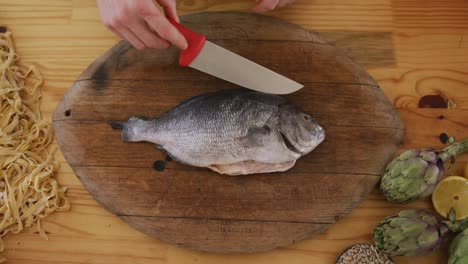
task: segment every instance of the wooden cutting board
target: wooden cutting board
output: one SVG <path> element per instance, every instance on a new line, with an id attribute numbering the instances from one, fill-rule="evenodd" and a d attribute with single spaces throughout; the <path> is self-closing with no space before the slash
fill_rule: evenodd
<path id="1" fill-rule="evenodd" d="M 231 177 L 217 174 L 207 169 L 191 167 L 169 160 L 150 143 L 124 143 L 120 141 L 120 133 L 111 129 L 108 122 L 125 120 L 132 115 L 154 118 L 192 96 L 216 90 L 238 88 L 232 84 L 189 68 L 177 66 L 178 49 L 138 51 L 122 41 L 91 64 L 68 90 L 54 112 L 53 123 L 59 145 L 67 161 L 88 191 L 101 205 L 139 230 L 158 239 L 196 250 L 215 252 L 257 252 L 288 245 L 318 233 L 344 216 L 362 200 L 376 184 L 385 166 L 393 156 L 403 137 L 403 126 L 397 113 L 375 81 L 357 64 L 318 35 L 275 18 L 245 13 L 219 13 L 193 14 L 182 17 L 182 23 L 187 27 L 206 36 L 209 40 L 304 84 L 303 89 L 286 97 L 320 120 L 326 131 L 326 140 L 313 152 L 299 160 L 294 168 L 284 173 Z"/>

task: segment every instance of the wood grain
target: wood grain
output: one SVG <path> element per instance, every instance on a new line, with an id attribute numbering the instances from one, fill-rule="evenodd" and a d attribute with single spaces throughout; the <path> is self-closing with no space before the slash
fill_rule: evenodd
<path id="1" fill-rule="evenodd" d="M 319 31 L 321 34 L 328 42 L 333 44 L 342 50 L 346 55 L 355 60 L 361 65 L 367 68 L 374 68 L 388 66 L 393 66 L 395 63 L 395 56 L 393 48 L 393 37 L 391 32 L 371 32 L 349 31 L 344 31 L 336 30 L 334 31 Z"/>
<path id="2" fill-rule="evenodd" d="M 324 44 L 313 41 L 309 42 L 310 38 L 308 34 L 302 41 L 283 40 L 283 35 L 273 40 L 264 40 L 261 35 L 259 39 L 246 39 L 242 36 L 238 39 L 223 39 L 219 37 L 209 39 L 215 43 L 253 61 L 262 61 L 262 65 L 287 77 L 294 73 L 294 78 L 299 82 L 330 83 L 351 83 L 369 85 L 377 85 L 371 77 L 364 73 L 356 70 L 358 65 L 334 47 L 328 44 Z M 195 81 L 216 80 L 216 78 L 207 74 L 199 74 L 190 68 L 182 68 L 172 63 L 177 60 L 178 53 L 175 47 L 168 50 L 158 50 L 151 52 L 139 52 L 134 49 L 130 49 L 129 43 L 124 43 L 111 49 L 104 55 L 110 62 L 100 68 L 95 69 L 96 65 L 92 65 L 92 69 L 85 72 L 80 76 L 79 81 L 91 79 L 105 81 L 110 79 L 129 80 L 164 80 L 173 81 L 180 80 L 181 76 L 188 81 Z M 109 70 L 115 71 L 118 76 L 114 77 L 104 75 Z M 275 19 L 267 18 L 272 25 L 280 22 Z M 213 32 L 208 27 L 206 35 L 216 34 L 217 30 Z M 186 17 L 189 21 L 194 15 Z M 218 21 L 220 16 L 225 13 L 218 13 Z M 153 67 L 161 64 L 165 67 Z M 311 39 L 318 39 L 317 34 Z M 286 64 L 288 71 L 284 71 Z M 214 17 L 215 13 L 210 15 Z M 325 64 L 321 62 L 330 62 Z M 254 21 L 255 19 L 248 19 Z"/>
<path id="3" fill-rule="evenodd" d="M 156 117 L 162 114 L 167 110 L 179 104 L 181 99 L 186 100 L 202 92 L 212 92 L 221 89 L 234 89 L 239 87 L 227 82 L 220 82 L 216 80 L 166 80 L 167 76 L 160 78 L 164 80 L 156 80 L 153 73 L 160 70 L 150 71 L 148 79 L 134 80 L 86 80 L 78 81 L 73 84 L 74 89 L 69 91 L 65 96 L 63 101 L 58 107 L 53 118 L 58 121 L 75 120 L 89 121 L 92 114 L 94 121 L 124 120 L 131 116 L 137 116 Z M 289 99 L 294 101 L 306 111 L 312 113 L 319 118 L 324 125 L 331 125 L 369 127 L 375 127 L 377 123 L 383 127 L 404 128 L 398 122 L 398 116 L 394 108 L 388 104 L 388 100 L 377 86 L 343 82 L 339 83 L 312 82 L 302 82 L 307 89 L 285 96 Z M 109 111 L 113 106 L 114 102 L 107 100 L 112 95 L 123 111 Z M 369 111 L 373 111 L 384 120 L 373 121 L 367 118 Z M 147 101 L 138 100 L 142 95 L 152 99 Z M 180 91 L 180 95 L 174 95 L 174 90 Z M 355 104 L 355 100 L 361 102 L 361 104 Z M 192 71 L 189 75 L 197 75 Z M 130 74 L 124 73 L 124 77 Z"/>
<path id="4" fill-rule="evenodd" d="M 55 110 L 53 121 L 58 143 L 66 159 L 91 195 L 104 207 L 145 233 L 178 245 L 202 251 L 229 253 L 257 252 L 288 245 L 320 231 L 345 215 L 371 190 L 400 143 L 403 135 L 403 127 L 398 114 L 372 78 L 354 62 L 319 36 L 275 18 L 243 13 L 210 13 L 186 15 L 180 19 L 184 25 L 206 36 L 212 41 L 276 71 L 302 82 L 305 88 L 288 97 L 308 112 L 313 113 L 327 131 L 327 140 L 311 154 L 301 159 L 295 167 L 286 173 L 276 173 L 246 177 L 230 177 L 173 162 L 167 165 L 165 170 L 157 172 L 153 169 L 153 161 L 164 159 L 164 154 L 156 151 L 154 145 L 146 143 L 130 144 L 121 142 L 119 132 L 111 129 L 109 122 L 126 119 L 133 115 L 154 118 L 183 101 L 195 95 L 239 87 L 192 69 L 175 66 L 179 52 L 176 48 L 163 51 L 153 50 L 138 51 L 126 43 L 119 43 L 91 64 L 69 89 Z M 256 28 L 266 28 L 257 39 Z M 226 231 L 220 236 L 219 229 L 236 231 Z"/>
<path id="5" fill-rule="evenodd" d="M 173 217 L 163 218 L 159 217 L 121 216 L 123 220 L 127 221 L 133 227 L 146 233 L 150 231 L 148 234 L 168 243 L 174 243 L 174 237 L 178 237 L 180 242 L 175 242 L 178 246 L 190 249 L 199 250 L 200 238 L 204 239 L 206 244 L 203 250 L 213 253 L 219 252 L 224 254 L 228 253 L 249 252 L 254 248 L 258 251 L 267 251 L 279 247 L 292 244 L 296 242 L 307 238 L 314 234 L 319 233 L 326 228 L 328 224 L 292 222 L 271 222 L 259 221 L 215 219 L 204 219 L 201 221 L 198 219 L 177 218 Z M 229 247 L 225 248 L 226 240 L 226 235 L 239 244 L 230 243 Z M 280 236 L 285 239 L 277 240 L 275 238 Z"/>
<path id="6" fill-rule="evenodd" d="M 342 34 L 368 36 L 355 46 L 356 38 L 335 43 L 357 61 L 364 64 L 393 103 L 397 97 L 406 98 L 397 105 L 407 131 L 401 151 L 410 148 L 432 146 L 438 148 L 443 147 L 437 136 L 443 131 L 460 139 L 468 137 L 467 131 L 468 87 L 466 79 L 467 74 L 468 38 L 466 29 L 459 26 L 468 24 L 468 17 L 459 13 L 468 7 L 465 0 L 428 1 L 362 0 L 358 1 L 342 0 L 298 0 L 292 5 L 270 14 L 321 33 L 333 43 L 335 38 L 328 35 Z M 43 221 L 43 225 L 50 234 L 46 242 L 33 230 L 6 237 L 6 254 L 11 263 L 204 263 L 248 264 L 269 263 L 331 263 L 340 250 L 354 243 L 371 242 L 372 229 L 379 220 L 404 208 L 415 207 L 433 209 L 429 199 L 403 206 L 388 204 L 376 190 L 347 216 L 321 234 L 291 246 L 264 253 L 247 255 L 231 254 L 227 255 L 198 253 L 160 242 L 142 234 L 99 206 L 83 187 L 59 153 L 60 169 L 57 175 L 60 182 L 68 187 L 72 205 L 71 212 L 54 214 Z M 46 0 L 38 2 L 23 0 L 2 0 L 0 11 L 0 23 L 9 27 L 14 33 L 17 43 L 17 49 L 25 63 L 35 63 L 45 76 L 47 82 L 43 87 L 43 109 L 48 119 L 67 89 L 87 65 L 118 41 L 100 22 L 95 0 Z M 191 1 L 178 1 L 178 9 L 181 14 L 210 10 L 247 10 L 253 4 L 251 0 L 228 0 L 224 1 L 195 0 Z M 416 109 L 420 95 L 415 88 L 423 78 L 427 91 L 432 85 L 457 103 L 456 109 Z M 445 250 L 438 250 L 429 256 L 396 258 L 397 263 L 434 264 L 447 262 Z M 448 171 L 448 175 L 460 175 L 468 159 L 468 155 L 461 155 Z M 378 49 L 371 58 L 365 50 Z M 437 21 L 428 16 L 429 12 L 438 14 Z M 382 63 L 382 58 L 391 58 L 391 63 Z M 359 51 L 356 57 L 350 49 Z M 382 37 L 389 41 L 381 43 Z M 446 118 L 437 119 L 441 114 Z"/>
<path id="7" fill-rule="evenodd" d="M 291 172 L 306 173 L 334 173 L 379 174 L 383 166 L 396 148 L 387 147 L 387 144 L 399 145 L 404 130 L 397 128 L 373 127 L 369 126 L 357 127 L 346 126 L 325 126 L 329 135 L 324 143 L 312 153 L 300 159 Z M 149 168 L 158 160 L 164 160 L 167 155 L 155 150 L 155 145 L 142 143 L 126 144 L 120 141 L 120 133 L 110 128 L 109 122 L 83 121 L 68 120 L 70 121 L 54 121 L 55 130 L 59 129 L 63 136 L 57 138 L 63 152 L 67 153 L 66 159 L 70 165 L 79 167 L 83 166 Z M 183 169 L 188 169 L 188 166 L 175 162 L 166 163 L 166 168 Z M 335 147 L 347 145 L 351 140 L 360 140 L 353 144 L 353 149 Z M 373 153 L 372 157 L 360 155 L 364 152 Z M 202 172 L 207 169 L 191 168 L 191 170 Z M 335 162 L 335 166 L 329 166 L 331 162 Z M 386 141 L 382 142 L 383 137 Z"/>
<path id="8" fill-rule="evenodd" d="M 372 189 L 376 177 L 373 175 L 351 174 L 298 173 L 263 175 L 254 175 L 244 179 L 219 176 L 213 173 L 199 172 L 188 169 L 168 169 L 166 173 L 159 173 L 150 168 L 89 167 L 74 167 L 74 170 L 88 189 L 103 206 L 114 214 L 138 218 L 156 217 L 181 219 L 204 220 L 214 219 L 221 220 L 241 220 L 259 222 L 333 223 L 344 214 L 350 211 L 357 202 Z M 338 179 L 343 184 L 337 184 Z M 182 221 L 178 227 L 183 227 Z M 103 190 L 100 186 L 107 186 Z M 249 251 L 255 250 L 254 246 Z"/>

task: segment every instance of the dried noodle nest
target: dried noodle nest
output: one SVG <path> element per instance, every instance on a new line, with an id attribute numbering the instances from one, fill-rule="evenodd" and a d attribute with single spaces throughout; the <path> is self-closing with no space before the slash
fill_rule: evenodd
<path id="1" fill-rule="evenodd" d="M 33 65 L 25 68 L 18 65 L 18 57 L 14 49 L 11 33 L 0 33 L 0 237 L 5 236 L 8 232 L 17 233 L 36 222 L 40 235 L 47 237 L 40 224 L 40 219 L 55 211 L 61 211 L 68 210 L 69 204 L 65 194 L 66 189 L 60 187 L 53 175 L 58 165 L 53 158 L 55 150 L 50 149 L 53 138 L 51 125 L 43 119 L 40 113 L 40 94 L 39 87 L 43 81 L 41 74 Z M 0 238 L 0 247 L 3 251 L 3 243 Z"/>

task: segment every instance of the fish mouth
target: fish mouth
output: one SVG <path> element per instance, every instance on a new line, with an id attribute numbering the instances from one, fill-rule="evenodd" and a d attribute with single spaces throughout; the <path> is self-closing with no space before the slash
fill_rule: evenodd
<path id="1" fill-rule="evenodd" d="M 317 139 L 320 144 L 325 138 L 325 133 L 323 128 L 321 128 L 318 133 L 320 134 L 318 136 Z"/>
<path id="2" fill-rule="evenodd" d="M 281 132 L 279 132 L 280 135 L 287 149 L 297 154 L 302 155 L 302 152 L 295 147 L 292 143 L 287 137 L 286 135 L 285 135 Z"/>

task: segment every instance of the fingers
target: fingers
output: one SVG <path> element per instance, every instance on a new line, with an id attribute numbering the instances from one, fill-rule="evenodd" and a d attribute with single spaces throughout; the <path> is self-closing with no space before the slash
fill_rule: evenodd
<path id="1" fill-rule="evenodd" d="M 168 41 L 180 49 L 184 50 L 189 46 L 184 36 L 162 15 L 160 14 L 156 15 L 145 17 L 145 20 L 152 29 L 157 32 L 160 37 Z"/>
<path id="2" fill-rule="evenodd" d="M 143 41 L 138 38 L 130 29 L 125 26 L 123 26 L 118 29 L 119 31 L 127 41 L 131 43 L 135 48 L 139 50 L 143 50 L 146 46 Z"/>
<path id="3" fill-rule="evenodd" d="M 254 11 L 257 12 L 265 12 L 270 11 L 275 9 L 279 2 L 279 0 L 259 0 L 254 8 Z"/>
<path id="4" fill-rule="evenodd" d="M 108 29 L 118 37 L 122 40 L 125 40 L 125 37 L 121 34 L 111 26 L 107 26 Z"/>
<path id="5" fill-rule="evenodd" d="M 254 11 L 258 12 L 262 12 L 271 11 L 277 8 L 280 8 L 284 6 L 293 2 L 295 1 L 293 0 L 256 0 L 257 3 L 254 8 Z"/>
<path id="6" fill-rule="evenodd" d="M 106 27 L 116 35 L 129 42 L 138 49 L 151 48 L 167 48 L 170 42 L 181 49 L 186 49 L 188 45 L 185 38 L 168 20 L 158 9 L 152 0 L 97 0 L 101 18 Z M 167 16 L 177 21 L 176 5 L 175 0 L 157 0 L 163 6 Z"/>
<path id="7" fill-rule="evenodd" d="M 280 0 L 276 7 L 276 8 L 280 8 L 285 6 L 293 2 L 292 0 Z"/>
<path id="8" fill-rule="evenodd" d="M 159 0 L 158 3 L 163 7 L 164 11 L 165 14 L 179 23 L 180 23 L 179 17 L 178 17 L 176 9 L 176 1 L 172 0 Z"/>
<path id="9" fill-rule="evenodd" d="M 128 27 L 145 45 L 147 47 L 152 48 L 165 49 L 169 47 L 170 45 L 167 41 L 160 38 L 157 35 L 149 26 L 144 20 L 140 20 Z"/>

